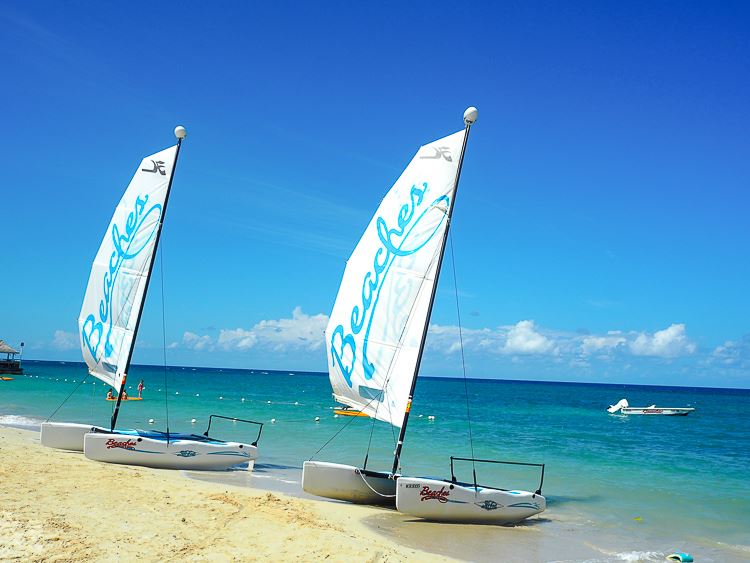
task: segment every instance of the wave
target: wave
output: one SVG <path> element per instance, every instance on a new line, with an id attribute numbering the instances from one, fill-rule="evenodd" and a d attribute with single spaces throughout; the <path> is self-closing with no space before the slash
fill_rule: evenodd
<path id="1" fill-rule="evenodd" d="M 27 417 L 19 415 L 0 415 L 0 425 L 18 427 L 32 429 L 39 429 L 40 426 L 44 419 L 31 417 Z"/>

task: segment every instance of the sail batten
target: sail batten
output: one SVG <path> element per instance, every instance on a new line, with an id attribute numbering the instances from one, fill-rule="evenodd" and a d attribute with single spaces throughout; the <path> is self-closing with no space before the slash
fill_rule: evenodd
<path id="1" fill-rule="evenodd" d="M 421 341 L 427 327 L 432 292 L 437 275 L 436 271 L 454 197 L 459 158 L 465 134 L 463 130 L 422 147 L 384 198 L 348 261 L 326 332 L 330 382 L 337 400 L 397 427 L 402 425 L 412 381 L 415 375 Z"/>
<path id="2" fill-rule="evenodd" d="M 136 328 L 147 286 L 148 273 L 152 264 L 172 172 L 177 152 L 177 146 L 173 146 L 143 159 L 116 208 L 93 263 L 79 319 L 79 331 L 83 356 L 91 374 L 119 391 L 134 342 Z"/>

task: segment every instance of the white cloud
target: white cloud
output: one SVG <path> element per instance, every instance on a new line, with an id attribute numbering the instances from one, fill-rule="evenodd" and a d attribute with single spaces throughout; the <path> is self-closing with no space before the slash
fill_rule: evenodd
<path id="1" fill-rule="evenodd" d="M 686 336 L 685 324 L 680 323 L 671 325 L 667 328 L 656 332 L 652 335 L 642 332 L 630 343 L 630 349 L 633 354 L 639 356 L 674 357 L 693 354 L 696 350 L 696 345 Z"/>
<path id="2" fill-rule="evenodd" d="M 717 362 L 726 366 L 746 367 L 750 366 L 750 336 L 746 336 L 738 341 L 726 341 L 723 345 L 717 346 L 711 354 L 710 361 Z"/>
<path id="3" fill-rule="evenodd" d="M 697 349 L 696 344 L 688 338 L 684 324 L 673 324 L 663 330 L 654 333 L 638 332 L 609 331 L 603 334 L 582 334 L 554 330 L 538 327 L 533 320 L 522 320 L 514 325 L 499 327 L 495 329 L 462 329 L 464 349 L 505 355 L 534 356 L 551 355 L 561 357 L 579 358 L 585 364 L 590 358 L 605 361 L 612 360 L 616 355 L 626 354 L 636 356 L 670 358 L 694 354 Z M 431 325 L 429 342 L 432 348 L 446 354 L 452 354 L 460 349 L 457 326 Z M 730 359 L 736 353 L 728 342 L 725 348 L 714 353 Z"/>
<path id="4" fill-rule="evenodd" d="M 485 342 L 491 341 L 493 337 L 491 329 L 473 329 L 461 328 L 461 339 L 459 336 L 459 328 L 456 326 L 430 324 L 428 331 L 428 343 L 431 350 L 440 351 L 446 354 L 451 354 L 460 351 L 462 339 L 465 348 L 485 346 Z"/>
<path id="5" fill-rule="evenodd" d="M 508 331 L 503 351 L 508 354 L 544 354 L 555 353 L 555 347 L 554 342 L 537 331 L 533 320 L 524 320 L 519 322 Z"/>
<path id="6" fill-rule="evenodd" d="M 559 353 L 561 341 L 542 334 L 538 331 L 533 321 L 525 320 L 510 326 L 504 326 L 493 329 L 486 328 L 476 329 L 461 328 L 461 334 L 465 349 L 470 349 L 497 354 L 510 355 L 535 355 L 555 354 Z M 460 343 L 458 326 L 434 325 L 429 326 L 429 343 L 432 349 L 438 350 L 445 354 L 452 354 L 460 350 Z"/>
<path id="7" fill-rule="evenodd" d="M 624 345 L 627 341 L 625 337 L 618 331 L 611 331 L 604 336 L 588 335 L 583 337 L 581 343 L 581 350 L 582 354 L 587 355 L 611 351 Z"/>
<path id="8" fill-rule="evenodd" d="M 239 327 L 234 329 L 220 329 L 218 337 L 214 339 L 208 335 L 199 335 L 189 331 L 184 332 L 181 347 L 198 351 L 220 349 L 228 351 L 244 351 L 254 348 L 263 348 L 279 351 L 294 349 L 316 350 L 322 348 L 324 344 L 324 331 L 328 321 L 328 316 L 323 314 L 311 315 L 305 314 L 299 306 L 292 311 L 292 317 L 273 320 L 262 320 L 249 329 Z"/>
<path id="9" fill-rule="evenodd" d="M 53 348 L 63 351 L 78 348 L 79 344 L 79 340 L 77 334 L 72 333 L 61 330 L 56 330 L 51 344 Z"/>
<path id="10" fill-rule="evenodd" d="M 533 320 L 521 320 L 515 324 L 492 328 L 461 328 L 464 349 L 477 353 L 510 356 L 513 362 L 525 362 L 524 358 L 554 356 L 558 362 L 565 361 L 577 367 L 588 367 L 590 361 L 612 361 L 614 357 L 633 356 L 663 358 L 672 358 L 695 354 L 697 345 L 687 337 L 685 324 L 675 324 L 654 333 L 612 330 L 601 334 L 584 334 L 552 330 L 537 326 Z M 185 331 L 181 342 L 169 344 L 170 349 L 176 347 L 199 351 L 223 350 L 228 351 L 269 350 L 275 352 L 298 350 L 314 351 L 324 348 L 324 331 L 329 319 L 325 314 L 308 315 L 296 306 L 290 318 L 260 321 L 250 328 L 220 329 L 217 337 Z M 461 343 L 458 326 L 430 324 L 428 342 L 431 352 L 452 356 L 460 351 Z M 729 341 L 716 348 L 711 357 L 712 361 L 735 366 L 744 358 L 750 357 L 750 344 Z M 69 335 L 73 340 L 73 347 L 78 345 L 75 336 Z"/>
<path id="11" fill-rule="evenodd" d="M 235 329 L 221 329 L 218 340 L 219 346 L 225 349 L 247 350 L 255 346 L 258 340 L 256 334 L 251 330 L 247 330 L 240 328 Z"/>
<path id="12" fill-rule="evenodd" d="M 199 351 L 209 350 L 213 350 L 213 342 L 211 337 L 207 335 L 200 336 L 187 330 L 183 336 L 183 345 L 185 348 Z"/>
<path id="13" fill-rule="evenodd" d="M 282 351 L 289 348 L 303 348 L 309 350 L 314 350 L 322 348 L 324 339 L 324 333 L 328 320 L 328 316 L 323 314 L 311 315 L 305 314 L 299 306 L 292 311 L 292 318 L 273 320 L 262 320 L 249 330 L 239 328 L 230 330 L 226 329 L 221 330 L 218 341 L 221 348 L 244 350 L 257 346 L 262 347 L 268 347 L 276 351 Z"/>

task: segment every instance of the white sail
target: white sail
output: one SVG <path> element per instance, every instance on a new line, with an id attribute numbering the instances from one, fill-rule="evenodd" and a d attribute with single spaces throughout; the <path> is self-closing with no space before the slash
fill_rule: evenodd
<path id="1" fill-rule="evenodd" d="M 349 259 L 326 332 L 330 379 L 335 398 L 345 404 L 398 427 L 402 425 L 418 358 L 420 343 L 430 315 L 430 301 L 450 207 L 453 203 L 457 170 L 465 134 L 463 130 L 422 147 L 385 197 Z"/>
<path id="2" fill-rule="evenodd" d="M 130 352 L 133 345 L 134 333 L 145 292 L 159 227 L 176 155 L 177 145 L 144 158 L 117 207 L 93 263 L 79 319 L 79 324 L 82 352 L 90 373 L 119 391 Z"/>

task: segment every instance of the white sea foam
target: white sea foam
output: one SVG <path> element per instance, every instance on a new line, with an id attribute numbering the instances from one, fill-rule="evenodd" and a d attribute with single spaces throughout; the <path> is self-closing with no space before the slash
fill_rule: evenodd
<path id="1" fill-rule="evenodd" d="M 43 420 L 35 418 L 16 415 L 0 415 L 0 425 L 19 427 L 26 428 L 38 429 Z"/>
<path id="2" fill-rule="evenodd" d="M 606 561 L 621 561 L 629 563 L 635 563 L 664 561 L 665 557 L 665 554 L 661 552 L 651 551 L 636 551 L 616 552 L 600 549 L 598 550 L 607 555 Z"/>
<path id="3" fill-rule="evenodd" d="M 647 551 L 632 551 L 628 552 L 612 553 L 610 555 L 621 561 L 637 563 L 651 561 L 663 561 L 665 557 L 664 553 Z"/>
<path id="4" fill-rule="evenodd" d="M 606 563 L 619 562 L 636 563 L 659 562 L 664 561 L 665 555 L 659 552 L 643 551 L 617 552 L 610 552 L 597 548 L 599 552 L 606 553 L 606 557 L 589 559 L 575 559 L 553 560 L 548 563 Z"/>

